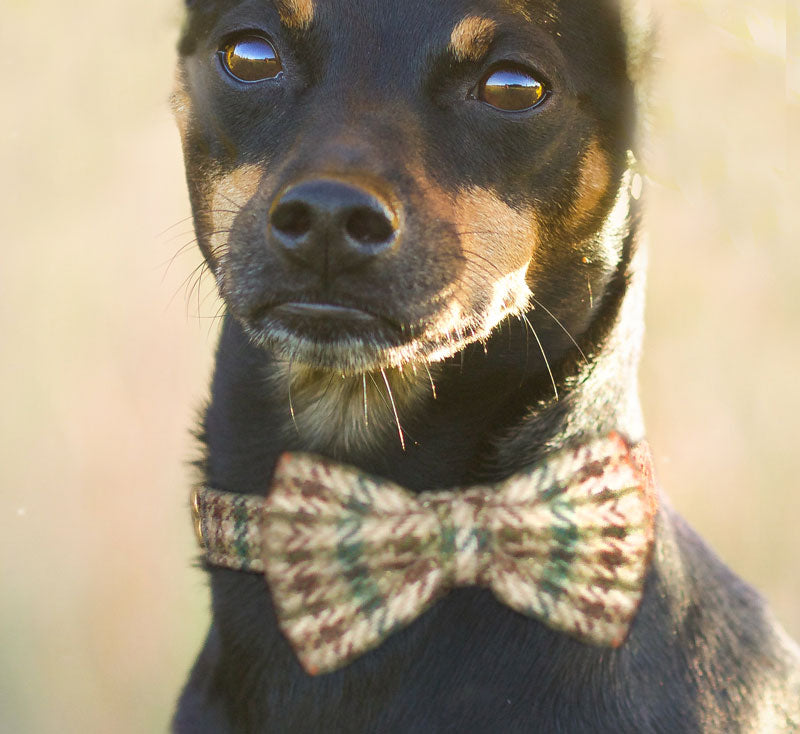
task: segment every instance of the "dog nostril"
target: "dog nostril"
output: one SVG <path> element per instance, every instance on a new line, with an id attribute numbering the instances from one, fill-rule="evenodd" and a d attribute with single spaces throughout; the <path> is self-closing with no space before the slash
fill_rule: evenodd
<path id="1" fill-rule="evenodd" d="M 395 233 L 395 226 L 383 212 L 367 207 L 357 207 L 348 217 L 345 224 L 346 232 L 352 239 L 361 244 L 378 244 L 388 242 Z"/>
<path id="2" fill-rule="evenodd" d="M 298 201 L 286 202 L 277 206 L 272 213 L 270 217 L 271 224 L 274 228 L 291 237 L 299 237 L 309 232 L 312 226 L 312 222 L 313 216 L 310 208 L 306 203 Z"/>

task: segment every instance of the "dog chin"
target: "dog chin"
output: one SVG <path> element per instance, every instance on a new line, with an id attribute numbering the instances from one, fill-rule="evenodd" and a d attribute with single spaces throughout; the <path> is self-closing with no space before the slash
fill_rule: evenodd
<path id="1" fill-rule="evenodd" d="M 351 336 L 328 340 L 322 340 L 284 329 L 265 329 L 246 324 L 246 332 L 253 343 L 276 354 L 282 360 L 311 368 L 329 371 L 348 376 L 394 368 L 399 369 L 416 364 L 426 364 L 440 360 L 457 352 L 469 342 L 465 340 L 450 340 L 447 350 L 438 344 L 434 350 L 423 341 L 411 340 L 402 344 L 388 344 L 376 338 Z"/>
<path id="2" fill-rule="evenodd" d="M 272 352 L 281 359 L 298 365 L 350 375 L 379 370 L 383 368 L 398 367 L 408 361 L 398 357 L 397 352 L 405 349 L 404 347 L 384 346 L 366 337 L 357 338 L 351 337 L 321 341 L 315 338 L 285 330 L 264 330 L 251 327 L 246 328 L 253 343 Z"/>

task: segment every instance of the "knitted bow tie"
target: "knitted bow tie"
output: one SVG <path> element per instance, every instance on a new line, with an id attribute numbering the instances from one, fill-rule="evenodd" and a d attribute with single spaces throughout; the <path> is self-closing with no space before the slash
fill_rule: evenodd
<path id="1" fill-rule="evenodd" d="M 239 570 L 266 573 L 279 624 L 307 672 L 314 674 L 333 671 L 380 644 L 388 635 L 413 621 L 450 587 L 468 585 L 488 586 L 503 604 L 584 642 L 616 647 L 624 640 L 638 607 L 652 544 L 655 503 L 645 443 L 636 448 L 642 455 L 637 462 L 624 440 L 615 434 L 575 448 L 562 450 L 500 483 L 482 487 L 414 494 L 396 485 L 320 457 L 303 454 L 285 454 L 278 460 L 269 497 L 250 496 L 203 488 L 193 491 L 193 505 L 199 539 L 209 563 Z"/>

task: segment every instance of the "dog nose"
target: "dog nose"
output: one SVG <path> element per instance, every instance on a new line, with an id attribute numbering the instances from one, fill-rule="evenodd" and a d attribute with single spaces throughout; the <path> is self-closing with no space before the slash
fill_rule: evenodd
<path id="1" fill-rule="evenodd" d="M 392 248 L 399 235 L 398 217 L 393 208 L 380 196 L 354 184 L 334 179 L 313 179 L 296 184 L 283 191 L 273 204 L 269 216 L 272 241 L 289 257 L 319 272 L 333 273 L 354 269 L 369 263 Z"/>

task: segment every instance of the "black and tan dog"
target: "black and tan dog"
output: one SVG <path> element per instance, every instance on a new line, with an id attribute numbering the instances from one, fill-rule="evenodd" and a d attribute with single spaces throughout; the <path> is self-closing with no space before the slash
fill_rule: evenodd
<path id="1" fill-rule="evenodd" d="M 204 428 L 203 485 L 234 493 L 265 496 L 281 453 L 312 452 L 395 482 L 413 492 L 456 489 L 503 480 L 563 448 L 616 431 L 635 444 L 644 439 L 635 377 L 642 333 L 643 251 L 638 245 L 637 96 L 646 54 L 635 7 L 601 0 L 191 0 L 180 48 L 179 86 L 175 96 L 198 240 L 227 306 Z M 590 645 L 503 605 L 484 587 L 454 589 L 406 627 L 334 672 L 311 676 L 304 671 L 277 623 L 273 600 L 263 575 L 209 565 L 213 605 L 213 625 L 180 702 L 173 726 L 180 732 L 668 732 L 787 732 L 800 723 L 800 660 L 758 595 L 729 572 L 661 498 L 641 604 L 625 640 L 616 647 Z"/>

